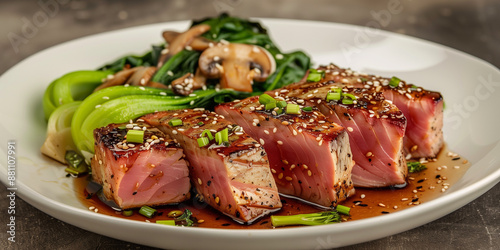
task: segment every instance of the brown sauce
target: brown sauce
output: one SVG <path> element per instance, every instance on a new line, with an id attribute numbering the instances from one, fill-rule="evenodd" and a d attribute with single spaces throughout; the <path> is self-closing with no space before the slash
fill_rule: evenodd
<path id="1" fill-rule="evenodd" d="M 392 213 L 416 206 L 434 199 L 445 193 L 448 188 L 459 180 L 465 173 L 471 164 L 465 159 L 456 155 L 452 155 L 445 146 L 436 159 L 425 164 L 427 169 L 418 173 L 410 173 L 407 186 L 403 188 L 395 188 L 373 189 L 356 188 L 356 194 L 340 204 L 351 207 L 350 216 L 342 219 L 349 221 L 373 217 L 388 213 Z M 204 203 L 200 203 L 193 200 L 175 205 L 157 207 L 158 214 L 150 220 L 135 211 L 132 216 L 127 217 L 107 206 L 95 195 L 88 199 L 85 189 L 89 179 L 83 177 L 75 179 L 75 186 L 79 193 L 81 202 L 90 209 L 99 213 L 122 218 L 153 223 L 157 220 L 166 220 L 171 219 L 166 215 L 171 211 L 189 209 L 197 220 L 204 221 L 196 226 L 210 228 L 245 229 L 273 229 L 269 215 L 256 221 L 251 225 L 241 225 Z M 283 207 L 272 215 L 292 215 L 296 214 L 318 212 L 323 210 L 315 206 L 290 198 L 282 197 Z"/>

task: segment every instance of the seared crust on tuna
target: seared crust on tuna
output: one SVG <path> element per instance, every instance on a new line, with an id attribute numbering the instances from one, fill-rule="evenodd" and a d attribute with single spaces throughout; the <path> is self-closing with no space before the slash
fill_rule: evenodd
<path id="1" fill-rule="evenodd" d="M 349 86 L 363 88 L 377 92 L 382 92 L 387 100 L 392 101 L 403 113 L 407 120 L 406 135 L 405 133 L 404 144 L 405 152 L 410 153 L 412 158 L 431 157 L 436 157 L 444 143 L 442 128 L 443 124 L 443 96 L 438 92 L 430 91 L 406 82 L 397 78 L 387 78 L 378 76 L 359 73 L 331 64 L 327 66 L 323 66 L 317 69 L 324 71 L 325 75 L 321 82 L 333 81 L 339 85 Z"/>
<path id="2" fill-rule="evenodd" d="M 356 187 L 384 187 L 406 184 L 407 170 L 403 149 L 403 140 L 406 124 L 406 119 L 403 114 L 396 106 L 385 100 L 383 94 L 366 89 L 340 86 L 343 94 L 348 94 L 356 97 L 352 104 L 344 104 L 340 101 L 327 101 L 326 97 L 333 87 L 340 87 L 333 81 L 322 81 L 320 82 L 307 82 L 288 86 L 281 90 L 273 91 L 274 95 L 282 96 L 291 100 L 295 99 L 297 103 L 310 106 L 316 106 L 327 118 L 331 122 L 338 123 L 347 129 L 352 152 L 355 163 L 352 173 L 352 179 Z"/>
<path id="3" fill-rule="evenodd" d="M 216 107 L 215 111 L 243 127 L 246 132 L 263 145 L 268 155 L 272 171 L 280 193 L 293 196 L 326 207 L 334 207 L 339 202 L 344 200 L 350 195 L 354 193 L 352 182 L 350 177 L 353 163 L 347 134 L 343 128 L 337 124 L 328 121 L 324 115 L 320 113 L 318 109 L 314 108 L 309 112 L 301 112 L 301 114 L 278 114 L 274 111 L 264 109 L 264 105 L 259 104 L 258 95 L 241 101 L 223 104 Z"/>
<path id="4" fill-rule="evenodd" d="M 276 186 L 270 170 L 266 153 L 260 144 L 245 133 L 237 129 L 235 125 L 227 120 L 222 116 L 212 112 L 197 110 L 180 110 L 153 113 L 142 117 L 148 123 L 159 128 L 177 141 L 184 149 L 190 164 L 190 176 L 194 187 L 206 203 L 237 221 L 243 223 L 251 223 L 256 219 L 278 209 L 282 206 Z M 213 140 L 207 145 L 200 147 L 197 141 L 205 130 L 210 130 L 212 135 L 227 128 L 229 132 L 227 145 L 217 145 Z M 182 120 L 182 125 L 174 126 L 168 123 L 174 119 Z"/>
<path id="5" fill-rule="evenodd" d="M 147 205 L 152 206 L 178 203 L 190 198 L 190 184 L 187 164 L 184 158 L 183 150 L 161 131 L 141 122 L 129 124 L 111 124 L 105 127 L 99 128 L 94 130 L 95 146 L 95 154 L 91 162 L 93 180 L 103 186 L 103 193 L 107 199 L 113 200 L 120 208 L 125 209 Z M 145 134 L 143 143 L 135 143 L 127 142 L 126 137 L 127 131 L 134 128 L 144 130 Z"/>

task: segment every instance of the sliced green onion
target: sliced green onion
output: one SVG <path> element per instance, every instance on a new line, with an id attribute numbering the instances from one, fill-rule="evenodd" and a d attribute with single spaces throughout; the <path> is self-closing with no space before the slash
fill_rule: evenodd
<path id="1" fill-rule="evenodd" d="M 282 108 L 286 107 L 287 103 L 286 101 L 280 101 L 278 102 L 277 103 L 277 107 Z"/>
<path id="2" fill-rule="evenodd" d="M 359 79 L 363 82 L 367 82 L 369 80 L 367 79 L 362 77 Z"/>
<path id="3" fill-rule="evenodd" d="M 123 210 L 122 213 L 123 216 L 127 216 L 128 217 L 133 215 L 133 210 Z"/>
<path id="4" fill-rule="evenodd" d="M 337 212 L 345 215 L 349 215 L 350 209 L 350 207 L 345 206 L 341 205 L 337 205 L 336 210 Z"/>
<path id="5" fill-rule="evenodd" d="M 318 73 L 309 73 L 307 79 L 308 82 L 317 82 L 321 80 L 322 78 L 322 74 Z"/>
<path id="6" fill-rule="evenodd" d="M 270 110 L 276 108 L 276 102 L 270 102 L 265 104 L 265 108 L 266 110 Z"/>
<path id="7" fill-rule="evenodd" d="M 229 142 L 228 135 L 228 130 L 227 128 L 220 131 L 215 134 L 215 139 L 218 145 L 220 145 L 225 142 Z"/>
<path id="8" fill-rule="evenodd" d="M 396 77 L 392 77 L 389 83 L 390 86 L 394 87 L 398 87 L 400 82 L 402 81 L 400 79 Z"/>
<path id="9" fill-rule="evenodd" d="M 275 110 L 273 111 L 275 111 L 277 115 L 279 115 L 283 113 L 283 108 L 279 108 Z"/>
<path id="10" fill-rule="evenodd" d="M 208 137 L 209 140 L 213 140 L 214 138 L 212 135 L 212 134 L 209 129 L 206 129 L 202 132 L 201 137 L 209 136 Z"/>
<path id="11" fill-rule="evenodd" d="M 84 158 L 74 151 L 72 150 L 67 150 L 65 154 L 65 159 L 69 166 L 76 169 L 83 161 L 84 163 Z"/>
<path id="12" fill-rule="evenodd" d="M 176 224 L 175 225 L 175 220 L 157 220 L 156 223 L 159 224 L 166 225 L 175 226 Z"/>
<path id="13" fill-rule="evenodd" d="M 312 112 L 313 108 L 309 106 L 308 107 L 304 107 L 302 110 L 306 112 Z"/>
<path id="14" fill-rule="evenodd" d="M 290 104 L 287 104 L 286 110 L 286 114 L 300 114 L 300 110 L 299 105 L 295 104 L 288 103 Z"/>
<path id="15" fill-rule="evenodd" d="M 152 218 L 155 214 L 157 211 L 157 210 L 148 206 L 142 206 L 139 211 L 139 215 L 140 214 L 148 218 Z"/>
<path id="16" fill-rule="evenodd" d="M 127 142 L 134 143 L 143 143 L 144 137 L 144 131 L 142 130 L 132 130 L 132 129 L 127 131 Z"/>
<path id="17" fill-rule="evenodd" d="M 197 139 L 197 140 L 199 147 L 203 147 L 209 144 L 210 143 L 209 138 L 205 137 L 201 137 Z"/>
<path id="18" fill-rule="evenodd" d="M 344 97 L 348 97 L 353 100 L 357 99 L 357 97 L 355 95 L 347 93 L 343 93 L 342 96 Z"/>
<path id="19" fill-rule="evenodd" d="M 276 102 L 276 100 L 274 98 L 267 94 L 263 94 L 259 96 L 259 102 L 262 104 L 266 104 L 272 102 Z"/>
<path id="20" fill-rule="evenodd" d="M 351 99 L 344 98 L 343 100 L 342 98 L 342 104 L 347 104 L 345 105 L 353 104 L 353 100 Z"/>
<path id="21" fill-rule="evenodd" d="M 173 119 L 171 120 L 167 123 L 171 126 L 175 126 L 173 127 L 178 126 L 179 126 L 183 124 L 182 120 L 180 119 Z"/>
<path id="22" fill-rule="evenodd" d="M 327 93 L 327 95 L 326 100 L 329 101 L 336 100 L 340 100 L 341 98 L 341 93 L 334 93 L 331 92 Z"/>
<path id="23" fill-rule="evenodd" d="M 201 126 L 205 124 L 202 122 L 200 122 L 196 125 Z"/>

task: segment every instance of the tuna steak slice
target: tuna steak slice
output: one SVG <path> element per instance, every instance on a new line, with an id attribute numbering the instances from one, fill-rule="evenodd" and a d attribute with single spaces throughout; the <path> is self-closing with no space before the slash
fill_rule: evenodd
<path id="1" fill-rule="evenodd" d="M 199 195 L 211 206 L 241 223 L 251 223 L 256 219 L 277 210 L 282 206 L 278 191 L 270 170 L 266 153 L 260 144 L 245 133 L 240 131 L 222 116 L 211 112 L 199 110 L 181 110 L 176 112 L 172 111 L 159 112 L 147 115 L 141 118 L 152 125 L 157 127 L 175 139 L 183 147 L 190 164 L 190 172 L 191 180 Z M 212 135 L 227 128 L 229 131 L 229 142 L 227 146 L 215 144 L 212 140 L 208 145 L 200 147 L 197 140 L 205 130 L 210 130 Z M 181 126 L 173 126 L 168 123 L 175 118 L 183 121 Z"/>
<path id="2" fill-rule="evenodd" d="M 384 99 L 383 95 L 366 89 L 344 87 L 341 92 L 353 95 L 357 97 L 353 104 L 344 104 L 340 101 L 326 101 L 327 94 L 335 85 L 334 81 L 314 83 L 306 83 L 290 85 L 285 89 L 273 93 L 288 98 L 298 98 L 297 102 L 306 105 L 316 106 L 326 116 L 328 120 L 339 124 L 347 129 L 352 153 L 355 164 L 352 171 L 352 179 L 355 187 L 367 187 L 372 188 L 376 187 L 399 186 L 406 184 L 407 170 L 403 148 L 403 140 L 406 123 L 405 117 L 397 107 Z"/>
<path id="3" fill-rule="evenodd" d="M 131 124 L 113 124 L 94 130 L 95 148 L 95 154 L 91 162 L 93 180 L 103 186 L 103 193 L 107 199 L 112 200 L 122 209 L 132 208 L 147 205 L 152 206 L 178 203 L 190 198 L 190 184 L 188 167 L 183 155 L 183 150 L 160 131 L 145 124 L 135 123 Z M 145 143 L 133 143 L 127 142 L 125 136 L 128 130 L 145 128 Z"/>
<path id="4" fill-rule="evenodd" d="M 310 112 L 303 112 L 299 115 L 287 114 L 277 115 L 265 110 L 259 102 L 259 96 L 254 96 L 241 101 L 223 104 L 216 107 L 215 111 L 240 126 L 251 136 L 262 144 L 267 152 L 271 169 L 280 193 L 293 196 L 326 207 L 333 207 L 355 192 L 350 177 L 353 164 L 347 135 L 343 128 L 334 123 L 328 122 L 324 116 L 316 109 Z"/>
<path id="5" fill-rule="evenodd" d="M 407 120 L 406 134 L 404 140 L 404 146 L 406 154 L 410 153 L 412 158 L 431 157 L 436 157 L 442 147 L 444 142 L 442 129 L 443 123 L 443 100 L 442 95 L 438 92 L 429 91 L 408 83 L 395 77 L 391 85 L 391 78 L 386 78 L 378 76 L 363 74 L 346 69 L 341 68 L 332 64 L 331 65 L 320 67 L 319 70 L 324 70 L 326 74 L 322 81 L 328 81 L 332 80 L 339 84 L 349 86 L 365 88 L 374 91 L 383 93 L 385 98 L 393 102 L 403 113 Z"/>

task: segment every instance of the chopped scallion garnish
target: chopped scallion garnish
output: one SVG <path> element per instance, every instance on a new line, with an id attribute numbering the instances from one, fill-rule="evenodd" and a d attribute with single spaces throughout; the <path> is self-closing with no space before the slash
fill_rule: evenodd
<path id="1" fill-rule="evenodd" d="M 389 83 L 390 86 L 393 87 L 398 87 L 400 82 L 402 81 L 400 79 L 396 77 L 392 77 Z"/>
<path id="2" fill-rule="evenodd" d="M 266 104 L 272 102 L 276 102 L 276 100 L 274 98 L 267 94 L 263 94 L 259 96 L 259 102 L 262 104 Z"/>
<path id="3" fill-rule="evenodd" d="M 182 120 L 180 119 L 173 119 L 171 120 L 167 123 L 171 126 L 175 126 L 173 127 L 178 126 L 179 126 L 183 124 Z"/>
<path id="4" fill-rule="evenodd" d="M 282 108 L 286 107 L 287 103 L 286 101 L 280 101 L 278 102 L 277 103 L 277 107 Z"/>
<path id="5" fill-rule="evenodd" d="M 347 93 L 343 93 L 342 96 L 344 97 L 348 97 L 353 100 L 357 99 L 355 98 L 357 97 L 352 94 Z"/>
<path id="6" fill-rule="evenodd" d="M 265 106 L 265 110 L 270 110 L 276 108 L 276 102 L 268 102 L 270 103 L 266 103 Z"/>
<path id="7" fill-rule="evenodd" d="M 202 132 L 201 137 L 203 137 L 207 136 L 209 140 L 213 140 L 214 138 L 212 135 L 212 134 L 209 129 L 206 129 Z"/>
<path id="8" fill-rule="evenodd" d="M 220 131 L 215 134 L 215 139 L 218 145 L 220 145 L 225 142 L 229 142 L 228 135 L 228 130 L 227 128 Z"/>
<path id="9" fill-rule="evenodd" d="M 133 210 L 123 210 L 122 213 L 122 215 L 128 217 L 133 215 Z"/>
<path id="10" fill-rule="evenodd" d="M 349 215 L 350 209 L 349 207 L 341 205 L 337 205 L 336 210 L 337 212 L 345 215 Z"/>
<path id="11" fill-rule="evenodd" d="M 322 79 L 322 75 L 318 73 L 309 73 L 307 79 L 307 81 L 312 82 L 317 82 L 321 80 Z"/>
<path id="12" fill-rule="evenodd" d="M 309 106 L 308 107 L 304 107 L 302 110 L 306 112 L 312 112 L 312 110 L 313 108 Z"/>
<path id="13" fill-rule="evenodd" d="M 159 224 L 168 225 L 175 226 L 176 224 L 175 225 L 175 220 L 157 220 L 156 223 Z"/>
<path id="14" fill-rule="evenodd" d="M 209 138 L 205 137 L 201 137 L 197 139 L 197 140 L 199 147 L 203 147 L 209 144 L 210 142 Z"/>
<path id="15" fill-rule="evenodd" d="M 319 71 L 315 69 L 310 69 L 309 72 L 307 79 L 308 82 L 317 82 L 321 80 L 324 76 L 324 71 Z"/>
<path id="16" fill-rule="evenodd" d="M 341 93 L 330 92 L 328 93 L 327 94 L 326 100 L 329 101 L 336 100 L 340 100 L 341 98 Z"/>
<path id="17" fill-rule="evenodd" d="M 353 100 L 351 99 L 343 98 L 342 100 L 342 104 L 347 104 L 345 105 L 353 104 Z"/>
<path id="18" fill-rule="evenodd" d="M 276 114 L 278 115 L 282 114 L 284 109 L 283 108 L 279 108 L 275 110 Z"/>
<path id="19" fill-rule="evenodd" d="M 290 104 L 287 104 L 286 110 L 286 114 L 300 114 L 300 110 L 299 105 L 295 104 L 288 103 Z"/>
<path id="20" fill-rule="evenodd" d="M 155 214 L 157 211 L 157 210 L 148 206 L 142 206 L 139 211 L 139 215 L 140 214 L 148 218 L 152 218 Z"/>
<path id="21" fill-rule="evenodd" d="M 132 130 L 132 129 L 127 131 L 127 139 L 126 137 L 127 142 L 134 143 L 143 143 L 144 137 L 144 131 L 142 130 Z"/>
<path id="22" fill-rule="evenodd" d="M 200 122 L 196 125 L 201 126 L 205 124 L 202 122 Z"/>

